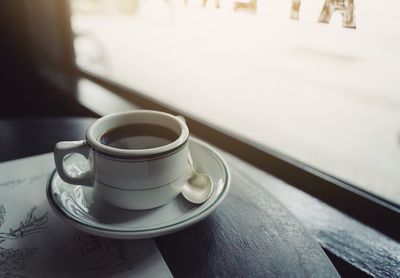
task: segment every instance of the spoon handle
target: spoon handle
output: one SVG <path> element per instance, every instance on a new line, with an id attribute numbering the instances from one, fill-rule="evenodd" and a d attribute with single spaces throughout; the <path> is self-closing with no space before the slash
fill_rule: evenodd
<path id="1" fill-rule="evenodd" d="M 198 174 L 195 168 L 193 160 L 190 149 L 190 145 L 189 147 L 188 154 L 188 161 L 190 166 L 193 173 L 194 174 Z"/>

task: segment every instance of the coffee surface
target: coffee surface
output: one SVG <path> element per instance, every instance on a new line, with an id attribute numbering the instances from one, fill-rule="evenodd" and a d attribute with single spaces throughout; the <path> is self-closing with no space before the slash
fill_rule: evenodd
<path id="1" fill-rule="evenodd" d="M 104 145 L 116 148 L 123 149 L 133 150 L 154 148 L 166 145 L 178 139 L 179 135 L 171 129 L 159 125 L 149 124 L 131 124 L 117 127 L 106 132 L 98 138 L 99 142 Z"/>

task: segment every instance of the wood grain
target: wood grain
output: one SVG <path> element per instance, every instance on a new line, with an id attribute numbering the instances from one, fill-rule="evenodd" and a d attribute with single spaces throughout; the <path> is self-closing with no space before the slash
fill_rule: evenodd
<path id="1" fill-rule="evenodd" d="M 267 190 L 282 202 L 301 222 L 325 250 L 327 250 L 345 262 L 347 262 L 359 270 L 356 277 L 400 277 L 400 243 L 373 229 L 319 200 L 300 190 L 282 181 L 277 180 L 275 177 L 248 164 L 230 155 L 224 154 L 235 162 L 230 164 L 232 169 L 239 174 L 251 179 Z M 400 232 L 400 225 L 393 223 L 395 228 Z M 350 274 L 343 270 L 345 275 Z"/>
<path id="2" fill-rule="evenodd" d="M 290 212 L 264 188 L 248 179 L 232 168 L 232 188 L 228 196 L 221 206 L 209 218 L 187 230 L 157 239 L 155 239 L 167 263 L 176 277 L 335 277 L 339 276 L 321 248 L 316 242 L 303 228 Z M 227 162 L 236 163 L 231 158 Z"/>

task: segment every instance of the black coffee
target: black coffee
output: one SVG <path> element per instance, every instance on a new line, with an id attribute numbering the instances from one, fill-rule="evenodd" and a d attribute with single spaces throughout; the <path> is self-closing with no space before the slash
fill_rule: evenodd
<path id="1" fill-rule="evenodd" d="M 171 129 L 162 126 L 151 124 L 131 124 L 114 128 L 106 132 L 98 138 L 99 142 L 107 146 L 122 149 L 129 149 L 133 150 L 138 149 L 146 149 L 159 147 L 170 143 L 178 139 L 179 135 Z"/>

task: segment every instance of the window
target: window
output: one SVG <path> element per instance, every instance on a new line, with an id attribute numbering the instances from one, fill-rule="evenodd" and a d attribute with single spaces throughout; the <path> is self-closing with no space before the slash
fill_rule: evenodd
<path id="1" fill-rule="evenodd" d="M 272 148 L 334 176 L 338 177 L 396 204 L 400 205 L 400 79 L 398 74 L 400 41 L 400 18 L 396 15 L 400 5 L 397 1 L 385 0 L 378 3 L 370 0 L 362 1 L 309 1 L 284 0 L 254 1 L 203 1 L 197 0 L 153 1 L 127 0 L 111 1 L 75 0 L 71 2 L 76 64 L 82 69 L 131 88 L 255 142 Z M 354 15 L 345 22 L 340 11 L 333 12 L 329 24 L 318 23 L 325 3 L 335 4 L 334 8 L 354 3 Z"/>

